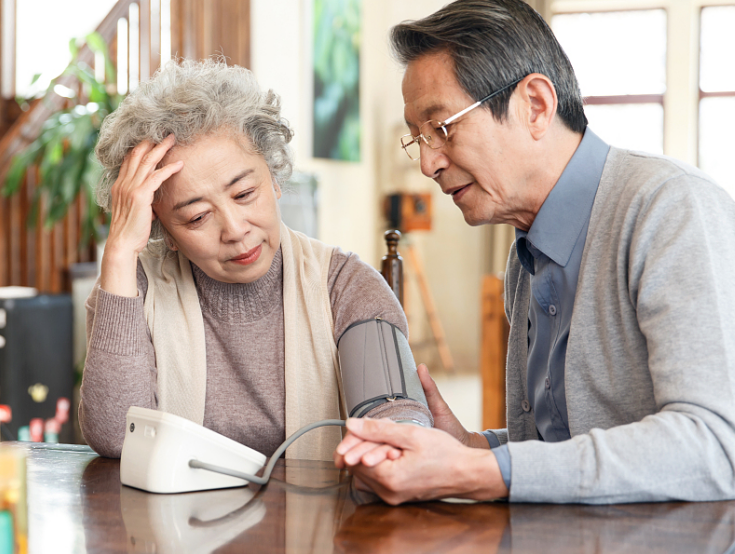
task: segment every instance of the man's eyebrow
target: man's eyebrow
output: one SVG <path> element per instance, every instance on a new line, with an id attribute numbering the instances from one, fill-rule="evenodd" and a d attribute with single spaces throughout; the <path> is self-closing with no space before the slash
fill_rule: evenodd
<path id="1" fill-rule="evenodd" d="M 407 126 L 413 126 L 418 127 L 427 121 L 434 118 L 432 116 L 438 112 L 447 109 L 443 104 L 432 104 L 427 108 L 421 111 L 420 117 L 421 121 L 418 123 L 412 123 L 404 119 Z"/>
<path id="2" fill-rule="evenodd" d="M 225 184 L 224 188 L 227 189 L 254 172 L 254 169 L 251 168 L 244 171 L 238 175 L 233 178 L 229 183 Z M 182 201 L 178 203 L 173 207 L 173 211 L 176 211 L 180 209 L 203 200 L 201 196 Z"/>

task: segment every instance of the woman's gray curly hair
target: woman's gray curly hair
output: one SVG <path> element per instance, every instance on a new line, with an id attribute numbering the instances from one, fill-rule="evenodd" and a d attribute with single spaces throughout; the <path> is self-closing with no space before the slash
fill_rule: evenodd
<path id="1" fill-rule="evenodd" d="M 144 140 L 159 143 L 170 134 L 174 134 L 177 145 L 190 145 L 202 136 L 222 131 L 245 135 L 255 151 L 263 156 L 273 178 L 280 185 L 285 185 L 292 173 L 292 154 L 288 145 L 293 135 L 287 121 L 280 116 L 280 97 L 271 90 L 262 92 L 252 72 L 244 68 L 229 66 L 221 60 L 209 59 L 201 62 L 190 60 L 169 63 L 155 74 L 150 81 L 143 83 L 125 98 L 116 111 L 106 117 L 102 125 L 95 153 L 104 170 L 96 192 L 97 203 L 109 212 L 111 208 L 111 188 L 117 178 L 124 159 L 131 149 Z M 163 228 L 156 219 L 151 232 L 151 241 L 160 241 L 163 237 Z"/>

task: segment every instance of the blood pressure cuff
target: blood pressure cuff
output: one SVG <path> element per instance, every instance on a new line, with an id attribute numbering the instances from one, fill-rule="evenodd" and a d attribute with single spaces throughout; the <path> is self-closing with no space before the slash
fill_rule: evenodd
<path id="1" fill-rule="evenodd" d="M 407 340 L 399 328 L 383 320 L 374 319 L 356 323 L 349 327 L 339 340 L 338 347 L 343 386 L 348 413 L 350 417 L 362 417 L 378 405 L 398 399 L 409 399 L 419 402 L 428 408 L 426 399 Z"/>

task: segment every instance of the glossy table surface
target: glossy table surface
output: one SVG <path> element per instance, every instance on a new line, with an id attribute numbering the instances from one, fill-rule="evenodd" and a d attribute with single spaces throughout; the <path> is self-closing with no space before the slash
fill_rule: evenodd
<path id="1" fill-rule="evenodd" d="M 26 445 L 29 549 L 32 553 L 134 552 L 169 553 L 248 552 L 338 553 L 481 552 L 545 553 L 610 552 L 712 553 L 735 552 L 735 502 L 642 504 L 610 506 L 554 505 L 513 505 L 505 503 L 481 503 L 475 504 L 436 502 L 390 507 L 372 496 L 352 489 L 350 477 L 324 462 L 280 461 L 273 475 L 277 479 L 264 488 L 254 487 L 172 495 L 150 494 L 120 485 L 119 461 L 97 457 L 90 449 L 78 445 Z M 306 487 L 329 487 L 321 490 Z"/>

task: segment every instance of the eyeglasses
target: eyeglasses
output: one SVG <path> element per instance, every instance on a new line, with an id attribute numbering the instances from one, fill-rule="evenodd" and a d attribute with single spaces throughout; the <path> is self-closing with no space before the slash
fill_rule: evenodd
<path id="1" fill-rule="evenodd" d="M 419 134 L 414 136 L 409 133 L 401 137 L 401 146 L 411 160 L 418 160 L 420 157 L 420 141 L 423 140 L 426 145 L 433 149 L 439 149 L 444 145 L 448 136 L 447 126 L 459 118 L 485 102 L 519 83 L 524 78 L 520 78 L 495 91 L 473 104 L 443 121 L 429 120 L 422 124 L 419 128 Z"/>

